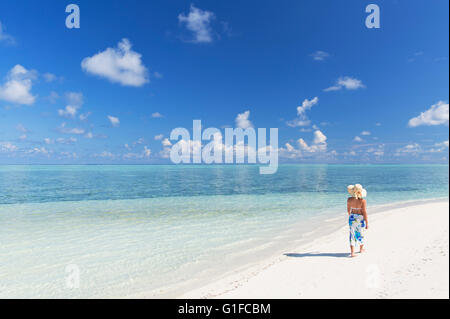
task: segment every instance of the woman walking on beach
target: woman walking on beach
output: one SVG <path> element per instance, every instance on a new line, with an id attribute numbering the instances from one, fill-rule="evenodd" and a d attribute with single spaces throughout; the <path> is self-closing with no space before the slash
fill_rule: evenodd
<path id="1" fill-rule="evenodd" d="M 366 207 L 366 200 L 362 198 L 367 197 L 367 191 L 359 184 L 354 185 L 349 185 L 347 188 L 351 196 L 347 201 L 347 210 L 349 217 L 349 221 L 350 235 L 349 237 L 350 241 L 351 257 L 355 257 L 355 247 L 359 245 L 360 249 L 360 253 L 364 252 L 364 228 L 368 230 L 368 221 Z"/>

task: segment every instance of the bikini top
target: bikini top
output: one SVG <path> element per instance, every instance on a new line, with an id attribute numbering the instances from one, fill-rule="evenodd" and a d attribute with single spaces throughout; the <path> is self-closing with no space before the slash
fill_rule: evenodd
<path id="1" fill-rule="evenodd" d="M 356 211 L 360 211 L 363 209 L 361 208 L 354 208 L 352 206 L 350 212 L 356 214 L 362 215 L 362 213 L 360 212 L 353 212 Z"/>

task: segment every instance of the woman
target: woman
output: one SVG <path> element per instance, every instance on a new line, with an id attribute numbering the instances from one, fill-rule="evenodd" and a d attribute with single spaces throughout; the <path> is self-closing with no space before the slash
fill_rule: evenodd
<path id="1" fill-rule="evenodd" d="M 364 252 L 364 233 L 363 235 L 364 228 L 368 230 L 368 221 L 366 207 L 366 200 L 362 198 L 367 197 L 367 191 L 359 184 L 354 185 L 349 185 L 347 188 L 351 196 L 347 201 L 347 210 L 349 217 L 350 237 L 350 241 L 351 257 L 355 257 L 355 247 L 359 245 L 360 249 L 360 253 Z"/>

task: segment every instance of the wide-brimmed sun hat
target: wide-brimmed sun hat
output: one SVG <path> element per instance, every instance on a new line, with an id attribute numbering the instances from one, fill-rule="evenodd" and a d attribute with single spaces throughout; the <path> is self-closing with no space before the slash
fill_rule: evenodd
<path id="1" fill-rule="evenodd" d="M 359 184 L 355 184 L 357 185 L 351 185 L 347 186 L 347 189 L 350 195 L 356 198 L 363 198 L 367 196 L 367 191 Z"/>

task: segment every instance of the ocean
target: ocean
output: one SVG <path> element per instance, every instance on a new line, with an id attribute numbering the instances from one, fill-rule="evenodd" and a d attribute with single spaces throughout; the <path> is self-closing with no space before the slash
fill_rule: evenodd
<path id="1" fill-rule="evenodd" d="M 0 166 L 0 298 L 122 298 L 140 296 L 174 296 L 178 292 L 208 281 L 240 267 L 245 267 L 261 256 L 288 249 L 286 243 L 293 244 L 315 237 L 329 220 L 337 220 L 345 226 L 347 185 L 360 183 L 368 190 L 369 219 L 372 207 L 403 202 L 449 197 L 449 165 L 281 165 L 275 175 L 260 175 L 258 166 L 244 165 L 215 166 L 203 165 L 144 165 L 121 166 L 92 165 L 78 166 Z"/>

